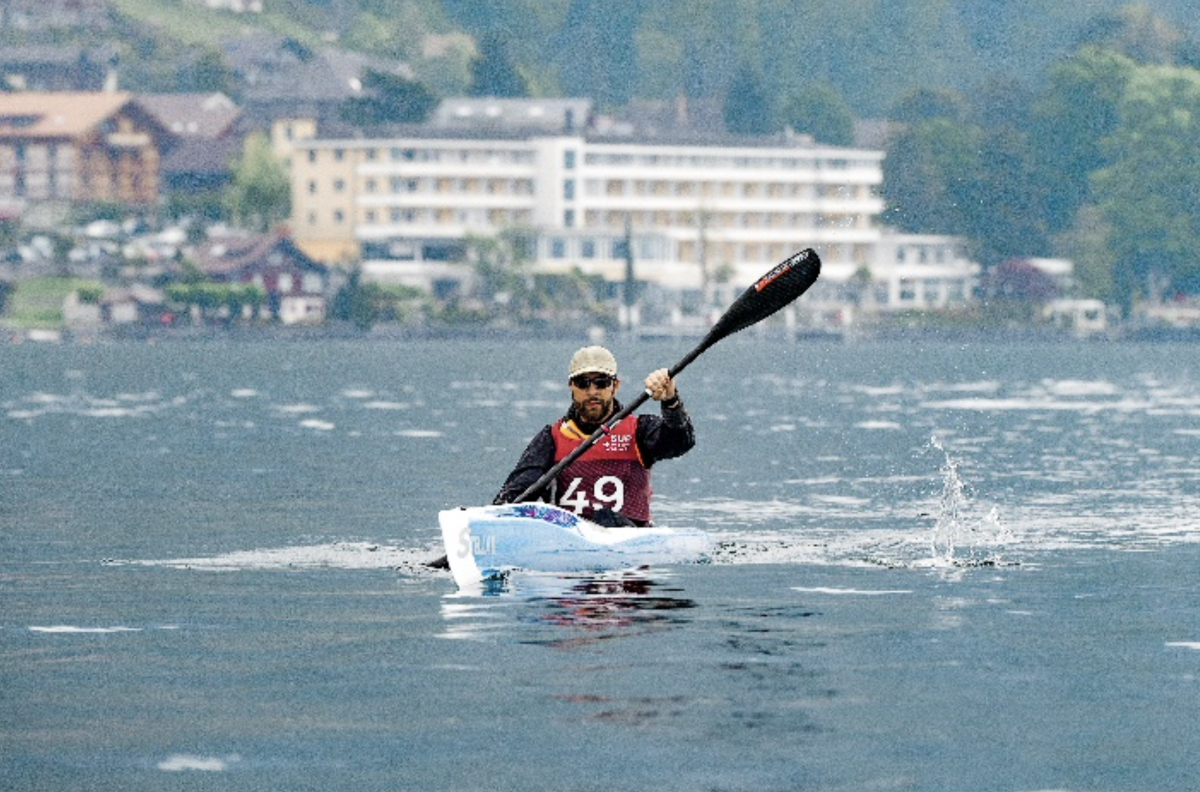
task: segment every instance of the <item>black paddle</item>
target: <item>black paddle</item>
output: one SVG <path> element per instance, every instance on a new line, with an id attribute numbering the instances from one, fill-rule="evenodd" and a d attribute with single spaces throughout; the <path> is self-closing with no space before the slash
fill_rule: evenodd
<path id="1" fill-rule="evenodd" d="M 764 275 L 732 304 L 696 347 L 668 371 L 673 379 L 701 354 L 719 341 L 767 318 L 792 302 L 814 284 L 820 273 L 820 259 L 813 250 L 807 249 L 791 256 Z M 644 390 L 633 401 L 611 417 L 588 438 L 562 460 L 553 466 L 516 498 L 514 502 L 523 502 L 540 492 L 546 486 L 564 469 L 608 433 L 612 427 L 631 414 L 650 398 L 650 394 Z M 442 569 L 449 568 L 448 559 L 443 557 L 427 565 Z"/>
<path id="2" fill-rule="evenodd" d="M 669 376 L 673 379 L 701 354 L 719 341 L 768 317 L 792 302 L 817 281 L 820 269 L 820 260 L 813 250 L 807 249 L 791 256 L 763 276 L 734 302 L 695 348 L 669 370 Z M 618 423 L 636 410 L 650 398 L 650 394 L 644 391 L 634 400 L 612 416 L 588 438 L 563 459 L 553 466 L 516 498 L 514 502 L 523 502 L 537 494 L 557 477 L 559 473 L 606 435 Z"/>

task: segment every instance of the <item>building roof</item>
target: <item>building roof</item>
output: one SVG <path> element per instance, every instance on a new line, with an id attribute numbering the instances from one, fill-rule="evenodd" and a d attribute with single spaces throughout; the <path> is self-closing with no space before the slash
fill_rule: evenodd
<path id="1" fill-rule="evenodd" d="M 0 139 L 23 138 L 71 138 L 84 134 L 121 110 L 133 98 L 127 93 L 33 92 L 0 93 Z"/>
<path id="2" fill-rule="evenodd" d="M 539 129 L 582 132 L 587 128 L 591 119 L 593 104 L 590 99 L 569 98 L 561 99 L 540 98 L 534 99 L 480 97 L 444 99 L 429 120 L 429 125 L 436 128 L 458 128 L 471 127 L 521 129 Z"/>
<path id="3" fill-rule="evenodd" d="M 6 46 L 0 54 L 0 67 L 10 67 L 16 65 L 32 65 L 41 67 L 50 66 L 70 66 L 78 64 L 80 60 L 86 56 L 88 50 L 79 46 L 47 45 L 29 45 L 25 46 Z"/>
<path id="4" fill-rule="evenodd" d="M 324 273 L 327 267 L 310 258 L 296 246 L 285 232 L 273 232 L 264 234 L 231 234 L 213 238 L 195 250 L 196 266 L 211 276 L 230 275 L 269 264 L 269 254 L 277 249 L 287 254 L 290 263 L 307 270 Z"/>
<path id="5" fill-rule="evenodd" d="M 221 46 L 231 68 L 241 83 L 244 103 L 312 101 L 321 102 L 339 102 L 358 94 L 362 87 L 358 82 L 362 75 L 355 73 L 355 65 L 365 65 L 369 60 L 351 55 L 336 58 L 336 69 L 324 52 L 312 49 L 291 39 L 275 35 L 257 34 L 222 42 Z"/>
<path id="6" fill-rule="evenodd" d="M 173 148 L 163 157 L 161 166 L 163 174 L 168 176 L 180 174 L 202 175 L 230 175 L 235 161 L 243 152 L 243 142 L 239 139 L 230 137 L 215 139 L 185 139 L 177 146 Z"/>
<path id="7" fill-rule="evenodd" d="M 8 28 L 24 31 L 39 31 L 55 29 L 86 30 L 93 32 L 111 29 L 113 25 L 109 4 L 106 0 L 5 0 L 0 5 L 0 29 Z"/>
<path id="8" fill-rule="evenodd" d="M 219 138 L 230 132 L 242 114 L 242 110 L 226 94 L 210 93 L 137 94 L 136 102 L 153 116 L 167 129 L 184 139 L 201 138 Z"/>

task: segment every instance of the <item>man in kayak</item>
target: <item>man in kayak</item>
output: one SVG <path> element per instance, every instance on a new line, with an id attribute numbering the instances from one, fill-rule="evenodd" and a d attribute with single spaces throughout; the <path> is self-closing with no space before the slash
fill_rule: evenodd
<path id="1" fill-rule="evenodd" d="M 606 436 L 562 471 L 541 496 L 602 525 L 651 525 L 651 468 L 657 461 L 681 456 L 695 445 L 694 428 L 667 368 L 652 372 L 645 380 L 646 392 L 661 405 L 661 415 L 629 415 L 612 427 Z M 494 500 L 495 505 L 514 501 L 543 474 L 587 439 L 622 406 L 616 397 L 620 387 L 616 359 L 609 350 L 598 345 L 580 348 L 570 360 L 568 378 L 572 402 L 564 418 L 546 427 L 532 439 Z"/>

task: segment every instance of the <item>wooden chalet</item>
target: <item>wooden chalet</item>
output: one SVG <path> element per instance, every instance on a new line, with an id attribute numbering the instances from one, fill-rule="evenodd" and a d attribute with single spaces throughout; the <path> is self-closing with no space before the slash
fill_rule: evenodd
<path id="1" fill-rule="evenodd" d="M 124 93 L 27 92 L 23 93 L 0 93 L 0 202 L 62 202 L 66 203 L 117 202 L 132 205 L 152 205 L 158 200 L 161 186 L 160 163 L 164 152 L 174 144 L 175 137 L 134 101 L 133 95 Z"/>

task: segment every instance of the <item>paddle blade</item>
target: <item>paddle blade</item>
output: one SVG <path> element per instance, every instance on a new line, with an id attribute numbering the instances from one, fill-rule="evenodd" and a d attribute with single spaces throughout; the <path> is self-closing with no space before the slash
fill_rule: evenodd
<path id="1" fill-rule="evenodd" d="M 738 298 L 712 328 L 709 335 L 714 342 L 763 320 L 791 303 L 815 283 L 820 273 L 820 259 L 812 249 L 806 249 L 791 256 L 764 275 Z"/>

